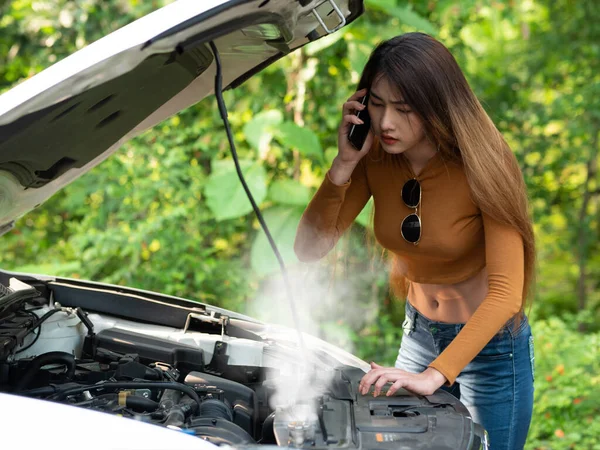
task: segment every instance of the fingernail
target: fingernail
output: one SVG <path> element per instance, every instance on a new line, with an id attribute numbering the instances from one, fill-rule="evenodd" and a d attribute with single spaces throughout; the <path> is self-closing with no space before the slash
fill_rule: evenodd
<path id="1" fill-rule="evenodd" d="M 364 124 L 364 121 L 363 121 L 359 119 L 360 124 Z"/>

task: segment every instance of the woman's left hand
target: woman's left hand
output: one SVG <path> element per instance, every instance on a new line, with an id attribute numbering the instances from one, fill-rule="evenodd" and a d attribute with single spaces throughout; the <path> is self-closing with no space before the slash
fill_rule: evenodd
<path id="1" fill-rule="evenodd" d="M 383 388 L 387 383 L 392 382 L 392 386 L 388 389 L 386 395 L 389 396 L 393 395 L 398 389 L 403 388 L 419 395 L 431 395 L 446 382 L 446 378 L 438 371 L 430 367 L 423 372 L 418 374 L 407 372 L 398 368 L 384 367 L 372 362 L 371 369 L 362 379 L 359 385 L 359 390 L 362 395 L 366 395 L 369 391 L 370 387 L 374 384 L 374 397 L 378 396 Z"/>

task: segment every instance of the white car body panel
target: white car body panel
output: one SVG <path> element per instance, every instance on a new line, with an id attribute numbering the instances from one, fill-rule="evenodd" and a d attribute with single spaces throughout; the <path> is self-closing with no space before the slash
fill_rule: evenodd
<path id="1" fill-rule="evenodd" d="M 80 450 L 163 450 L 167 449 L 188 450 L 214 450 L 221 447 L 180 431 L 100 412 L 53 402 L 0 393 L 0 421 L 3 431 L 10 430 L 10 435 L 3 432 L 2 447 L 6 449 L 17 449 L 21 448 L 34 449 L 40 448 L 47 449 Z M 23 420 L 30 416 L 32 420 Z"/>

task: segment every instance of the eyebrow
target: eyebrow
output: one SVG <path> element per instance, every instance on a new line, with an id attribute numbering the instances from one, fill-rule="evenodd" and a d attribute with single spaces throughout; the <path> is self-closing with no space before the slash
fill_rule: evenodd
<path id="1" fill-rule="evenodd" d="M 370 95 L 378 100 L 383 102 L 384 100 L 378 95 L 373 91 L 371 89 L 370 94 Z M 403 100 L 399 100 L 397 101 L 392 101 L 389 103 L 395 104 L 404 105 L 408 104 Z"/>

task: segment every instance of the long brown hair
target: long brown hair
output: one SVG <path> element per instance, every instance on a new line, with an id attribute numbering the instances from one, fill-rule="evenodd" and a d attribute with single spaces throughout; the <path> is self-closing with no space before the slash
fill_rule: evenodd
<path id="1" fill-rule="evenodd" d="M 471 89 L 456 60 L 444 45 L 430 36 L 422 33 L 407 33 L 382 42 L 373 51 L 363 71 L 358 89 L 369 88 L 380 77 L 384 77 L 397 88 L 403 99 L 422 120 L 428 137 L 437 145 L 444 158 L 460 160 L 464 167 L 473 200 L 483 212 L 499 222 L 513 227 L 521 234 L 524 244 L 525 269 L 523 299 L 527 298 L 534 283 L 535 263 L 535 243 L 532 222 L 529 215 L 526 185 L 515 156 Z"/>

